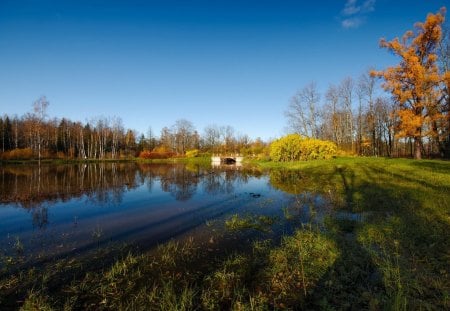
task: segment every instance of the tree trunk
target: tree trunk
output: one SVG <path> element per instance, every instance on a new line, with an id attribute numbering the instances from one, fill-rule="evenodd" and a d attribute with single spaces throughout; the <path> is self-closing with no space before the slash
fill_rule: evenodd
<path id="1" fill-rule="evenodd" d="M 414 140 L 414 159 L 418 160 L 422 159 L 422 150 L 421 137 L 415 137 Z"/>

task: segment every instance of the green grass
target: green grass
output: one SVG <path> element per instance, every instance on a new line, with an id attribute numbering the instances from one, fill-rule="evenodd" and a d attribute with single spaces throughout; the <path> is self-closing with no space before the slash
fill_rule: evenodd
<path id="1" fill-rule="evenodd" d="M 249 229 L 271 228 L 276 220 L 262 215 L 230 215 L 224 223 L 240 246 L 218 251 L 191 238 L 182 242 L 170 241 L 146 253 L 126 250 L 106 254 L 100 248 L 93 261 L 67 259 L 38 268 L 15 270 L 8 266 L 10 274 L 1 269 L 0 288 L 0 306 L 33 310 L 95 310 L 99 309 L 136 310 L 264 310 L 272 309 L 441 310 L 450 309 L 450 162 L 441 161 L 371 158 L 340 158 L 326 161 L 300 162 L 283 164 L 262 162 L 256 164 L 268 170 L 272 187 L 309 199 L 310 194 L 319 195 L 328 202 L 329 214 L 322 222 L 311 224 L 299 224 L 291 235 L 286 234 L 280 239 L 246 239 Z M 285 207 L 283 218 L 289 220 L 299 216 Z M 213 239 L 220 249 L 221 236 Z M 284 219 L 276 219 L 278 225 Z"/>
<path id="2" fill-rule="evenodd" d="M 252 229 L 264 232 L 269 232 L 272 225 L 277 222 L 278 218 L 274 216 L 260 215 L 249 215 L 239 216 L 238 214 L 234 214 L 225 221 L 225 227 L 230 230 L 234 231 L 238 231 L 248 229 Z"/>

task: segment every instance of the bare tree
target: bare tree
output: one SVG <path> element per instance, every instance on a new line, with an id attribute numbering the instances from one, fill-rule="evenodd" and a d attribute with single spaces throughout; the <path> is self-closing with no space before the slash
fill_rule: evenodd
<path id="1" fill-rule="evenodd" d="M 353 101 L 354 83 L 352 78 L 348 77 L 343 80 L 340 85 L 339 90 L 340 99 L 345 117 L 343 121 L 340 125 L 344 131 L 344 139 L 345 143 L 349 145 L 353 153 L 354 149 L 354 131 L 353 108 Z"/>
<path id="2" fill-rule="evenodd" d="M 394 146 L 395 138 L 395 112 L 394 114 L 395 104 L 388 99 L 384 98 L 376 98 L 374 104 L 375 125 L 376 139 L 375 143 L 376 149 L 378 155 L 384 154 L 388 156 L 392 156 Z"/>
<path id="3" fill-rule="evenodd" d="M 148 130 L 147 131 L 147 147 L 149 150 L 153 150 L 156 146 L 157 141 L 155 136 L 151 127 L 149 126 Z"/>
<path id="4" fill-rule="evenodd" d="M 111 132 L 112 136 L 111 147 L 111 155 L 112 159 L 117 157 L 117 153 L 119 149 L 119 143 L 122 137 L 124 136 L 123 132 L 124 130 L 122 120 L 120 117 L 113 117 L 111 123 Z"/>
<path id="5" fill-rule="evenodd" d="M 36 144 L 38 149 L 38 154 L 39 164 L 41 159 L 41 158 L 42 138 L 43 124 L 47 116 L 46 112 L 47 108 L 49 105 L 49 103 L 45 96 L 41 96 L 40 98 L 33 103 L 33 112 L 35 123 Z"/>
<path id="6" fill-rule="evenodd" d="M 162 147 L 168 151 L 173 151 L 176 149 L 175 142 L 175 136 L 172 132 L 168 127 L 164 127 L 161 129 L 160 142 L 161 147 Z"/>
<path id="7" fill-rule="evenodd" d="M 223 145 L 223 152 L 225 153 L 236 152 L 235 147 L 235 139 L 234 134 L 235 130 L 232 126 L 226 125 L 228 126 L 221 126 L 220 129 Z"/>
<path id="8" fill-rule="evenodd" d="M 217 125 L 213 124 L 214 125 L 209 125 L 204 129 L 204 133 L 203 138 L 204 136 L 204 144 L 206 148 L 210 150 L 214 153 L 218 153 L 218 148 L 220 145 L 220 137 L 221 139 L 220 129 Z"/>
<path id="9" fill-rule="evenodd" d="M 344 139 L 341 125 L 342 123 L 339 105 L 339 90 L 335 85 L 330 85 L 326 93 L 326 105 L 322 117 L 324 121 L 322 130 L 325 138 L 334 141 L 338 146 L 342 146 L 343 140 Z"/>
<path id="10" fill-rule="evenodd" d="M 357 133 L 358 141 L 358 154 L 363 154 L 362 145 L 363 141 L 370 141 L 370 155 L 377 155 L 376 144 L 375 146 L 376 136 L 374 121 L 374 97 L 376 82 L 375 78 L 369 74 L 370 71 L 361 75 L 357 85 L 356 92 L 358 99 Z"/>
<path id="11" fill-rule="evenodd" d="M 178 119 L 173 127 L 173 131 L 175 135 L 176 149 L 177 153 L 184 155 L 186 151 L 193 146 L 194 139 L 193 134 L 194 136 L 195 129 L 194 125 L 189 121 L 185 119 Z"/>
<path id="12" fill-rule="evenodd" d="M 319 123 L 318 125 L 320 106 L 319 108 L 320 100 L 320 94 L 318 93 L 316 83 L 311 82 L 299 91 L 292 97 L 287 110 L 285 114 L 288 119 L 288 126 L 292 131 L 308 137 L 319 138 Z"/>

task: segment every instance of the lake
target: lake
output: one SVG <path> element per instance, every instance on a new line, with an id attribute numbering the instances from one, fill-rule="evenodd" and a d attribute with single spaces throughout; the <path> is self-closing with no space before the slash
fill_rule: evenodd
<path id="1" fill-rule="evenodd" d="M 119 243 L 134 245 L 145 251 L 171 239 L 182 239 L 188 236 L 201 240 L 211 239 L 211 233 L 225 231 L 223 223 L 233 215 L 250 218 L 254 215 L 262 215 L 283 220 L 287 213 L 298 213 L 305 222 L 312 218 L 311 207 L 316 208 L 313 216 L 317 217 L 317 207 L 323 211 L 327 205 L 325 200 L 304 192 L 300 195 L 290 194 L 281 184 L 285 181 L 288 188 L 292 178 L 262 171 L 258 169 L 235 166 L 224 166 L 218 167 L 178 164 L 144 164 L 132 163 L 87 163 L 59 165 L 0 165 L 0 249 L 3 255 L 12 256 L 19 254 L 29 263 L 34 261 L 85 254 L 94 249 Z M 289 231 L 289 225 L 278 221 L 270 229 L 271 233 Z M 253 230 L 252 234 L 265 234 L 267 230 Z"/>

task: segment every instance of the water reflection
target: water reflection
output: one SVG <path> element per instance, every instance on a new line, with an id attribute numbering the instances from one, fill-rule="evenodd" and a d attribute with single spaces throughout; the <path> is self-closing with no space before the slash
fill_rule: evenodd
<path id="1" fill-rule="evenodd" d="M 42 256 L 53 253 L 77 252 L 114 241 L 143 241 L 148 244 L 157 243 L 197 227 L 209 219 L 214 219 L 232 211 L 250 207 L 253 199 L 248 193 L 272 191 L 265 176 L 257 169 L 225 167 L 207 167 L 195 165 L 166 164 L 118 163 L 93 163 L 89 164 L 47 165 L 22 165 L 0 166 L 0 251 L 7 249 L 16 238 L 24 244 L 26 251 Z"/>
<path id="2" fill-rule="evenodd" d="M 242 174 L 233 170 L 222 171 L 206 169 L 199 166 L 187 167 L 183 165 L 119 163 L 95 163 L 97 164 L 63 165 L 32 166 L 0 166 L 0 203 L 16 204 L 24 208 L 33 208 L 44 203 L 49 204 L 60 201 L 64 202 L 78 197 L 85 196 L 97 203 L 120 203 L 124 192 L 132 190 L 145 184 L 148 190 L 152 192 L 156 179 L 160 182 L 161 190 L 172 194 L 177 200 L 184 201 L 189 199 L 196 193 L 198 185 L 202 181 L 206 191 L 211 193 L 224 192 L 230 193 L 233 189 L 232 184 L 238 179 L 244 183 L 248 178 L 248 174 Z"/>
<path id="3" fill-rule="evenodd" d="M 64 202 L 78 197 L 85 196 L 96 202 L 120 202 L 122 194 L 125 190 L 137 187 L 136 171 L 131 164 L 109 163 L 97 163 L 99 164 L 59 165 L 44 165 L 40 166 L 34 165 L 0 166 L 0 203 L 14 203 L 25 208 L 32 208 L 40 205 L 45 202 L 50 204 L 59 201 Z"/>

